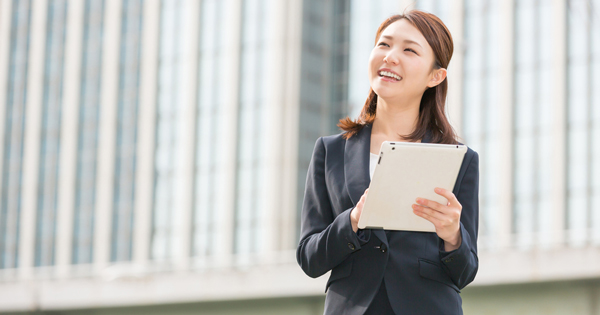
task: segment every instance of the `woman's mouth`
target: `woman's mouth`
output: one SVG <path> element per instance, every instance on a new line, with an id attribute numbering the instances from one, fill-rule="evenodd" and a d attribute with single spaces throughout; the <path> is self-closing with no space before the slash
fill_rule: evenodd
<path id="1" fill-rule="evenodd" d="M 401 80 L 403 78 L 398 75 L 392 72 L 384 70 L 380 70 L 379 72 L 378 70 L 378 75 L 380 76 L 382 80 L 392 82 L 397 82 Z"/>

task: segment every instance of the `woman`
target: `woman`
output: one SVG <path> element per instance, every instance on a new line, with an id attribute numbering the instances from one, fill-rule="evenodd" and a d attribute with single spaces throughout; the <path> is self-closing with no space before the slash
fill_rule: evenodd
<path id="1" fill-rule="evenodd" d="M 363 208 L 378 151 L 383 141 L 403 141 L 453 144 L 458 143 L 444 111 L 447 88 L 446 70 L 453 52 L 452 38 L 444 24 L 435 15 L 414 10 L 405 14 L 392 16 L 381 24 L 376 35 L 376 42 L 369 59 L 370 94 L 357 120 L 343 119 L 338 126 L 345 131 L 338 135 L 318 138 L 308 172 L 301 221 L 301 238 L 297 251 L 297 261 L 308 276 L 318 277 L 332 270 L 326 287 L 325 314 L 462 314 L 462 302 L 459 292 L 474 279 L 478 268 L 477 246 L 478 212 L 478 154 L 470 149 L 466 152 L 453 192 L 435 188 L 435 192 L 449 200 L 445 205 L 418 198 L 413 205 L 413 213 L 432 222 L 436 228 L 436 233 L 358 229 L 357 225 Z"/>

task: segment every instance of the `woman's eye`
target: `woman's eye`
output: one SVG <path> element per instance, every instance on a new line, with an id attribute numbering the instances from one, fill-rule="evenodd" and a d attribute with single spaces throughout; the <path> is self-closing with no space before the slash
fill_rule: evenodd
<path id="1" fill-rule="evenodd" d="M 381 42 L 377 45 L 379 46 L 384 45 L 389 47 L 389 45 L 388 44 L 384 42 Z"/>
<path id="2" fill-rule="evenodd" d="M 409 48 L 407 48 L 406 50 L 405 48 L 405 52 L 407 50 L 412 52 L 418 55 L 415 51 Z"/>

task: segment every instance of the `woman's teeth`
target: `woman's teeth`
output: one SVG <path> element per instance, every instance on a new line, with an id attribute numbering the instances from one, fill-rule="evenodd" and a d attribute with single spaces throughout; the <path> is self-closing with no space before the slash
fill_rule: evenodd
<path id="1" fill-rule="evenodd" d="M 395 79 L 399 81 L 401 78 L 397 75 L 393 73 L 386 71 L 381 71 L 380 74 L 382 76 L 390 77 Z"/>

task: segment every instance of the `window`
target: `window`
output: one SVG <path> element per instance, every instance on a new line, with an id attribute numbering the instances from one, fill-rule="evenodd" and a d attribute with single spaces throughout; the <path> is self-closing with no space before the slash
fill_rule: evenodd
<path id="1" fill-rule="evenodd" d="M 178 192 L 182 191 L 182 173 L 181 169 L 182 139 L 180 132 L 184 114 L 182 98 L 184 84 L 180 81 L 181 73 L 187 68 L 182 59 L 184 55 L 182 49 L 186 32 L 182 22 L 184 8 L 181 1 L 162 1 L 161 15 L 158 96 L 156 140 L 155 163 L 155 197 L 153 224 L 152 246 L 151 255 L 153 259 L 162 260 L 167 260 L 173 256 L 175 247 L 177 243 L 176 239 L 179 228 L 177 224 L 182 221 L 177 218 L 183 211 Z"/>
<path id="2" fill-rule="evenodd" d="M 83 23 L 84 23 L 83 37 L 81 78 L 78 138 L 77 149 L 76 195 L 74 213 L 73 249 L 72 260 L 74 264 L 92 263 L 93 258 L 94 212 L 95 208 L 96 176 L 99 132 L 99 115 L 102 60 L 104 5 L 104 0 L 86 0 Z"/>
<path id="3" fill-rule="evenodd" d="M 121 34 L 119 70 L 119 86 L 117 110 L 117 131 L 115 165 L 115 177 L 112 224 L 111 261 L 126 261 L 132 259 L 132 244 L 134 215 L 135 171 L 137 157 L 136 153 L 137 143 L 137 125 L 139 97 L 140 56 L 143 4 L 142 0 L 124 0 L 123 4 Z"/>
<path id="4" fill-rule="evenodd" d="M 38 188 L 35 243 L 35 266 L 45 266 L 54 264 L 56 232 L 57 196 L 60 149 L 60 135 L 63 79 L 64 49 L 66 24 L 67 2 L 63 0 L 53 0 L 48 2 L 46 34 L 45 60 L 43 94 L 41 140 Z"/>
<path id="5" fill-rule="evenodd" d="M 23 145 L 24 140 L 25 112 L 27 89 L 27 67 L 29 52 L 30 19 L 31 15 L 30 7 L 31 1 L 26 1 L 13 0 L 12 4 L 11 25 L 11 33 L 7 97 L 5 116 L 5 122 L 4 139 L 1 139 L 4 147 L 4 155 L 2 159 L 2 189 L 0 199 L 0 268 L 15 268 L 18 264 L 19 228 L 21 204 Z"/>
<path id="6" fill-rule="evenodd" d="M 497 39 L 500 34 L 500 21 L 498 1 L 491 1 L 467 0 L 465 4 L 464 30 L 465 54 L 464 58 L 463 111 L 463 129 L 465 144 L 480 154 L 480 244 L 484 247 L 495 247 L 496 226 L 494 222 L 498 220 L 500 197 L 498 193 L 499 189 L 498 156 L 500 151 L 499 98 L 499 79 L 500 75 L 499 62 L 499 43 Z"/>
<path id="7" fill-rule="evenodd" d="M 568 0 L 568 71 L 567 142 L 568 155 L 567 160 L 567 227 L 569 231 L 567 240 L 571 246 L 584 246 L 589 243 L 600 244 L 600 209 L 597 205 L 600 200 L 600 184 L 599 180 L 600 170 L 600 96 L 600 73 L 600 32 L 599 28 L 600 8 L 600 1 L 582 0 Z"/>
<path id="8" fill-rule="evenodd" d="M 211 240 L 218 239 L 218 230 L 216 226 L 221 219 L 219 215 L 222 203 L 218 198 L 223 180 L 223 160 L 218 158 L 218 153 L 222 151 L 224 141 L 219 141 L 219 123 L 224 112 L 222 98 L 223 93 L 227 93 L 225 84 L 221 84 L 227 76 L 219 70 L 228 61 L 224 59 L 222 53 L 224 42 L 223 29 L 227 20 L 225 6 L 228 1 L 207 0 L 202 3 L 201 12 L 199 53 L 199 68 L 197 125 L 196 144 L 195 181 L 192 239 L 192 256 L 202 257 L 214 254 L 216 244 Z"/>
<path id="9" fill-rule="evenodd" d="M 234 252 L 238 254 L 246 254 L 259 252 L 261 247 L 265 242 L 263 236 L 265 228 L 261 226 L 265 220 L 265 195 L 269 190 L 265 187 L 266 165 L 268 158 L 265 154 L 266 148 L 265 144 L 268 136 L 264 127 L 268 123 L 265 119 L 268 114 L 266 105 L 269 88 L 263 83 L 267 80 L 263 76 L 264 70 L 268 65 L 267 55 L 268 41 L 267 33 L 270 27 L 268 2 L 261 0 L 247 0 L 243 2 L 241 46 L 240 79 L 240 94 L 238 118 L 237 180 L 236 195 Z"/>

